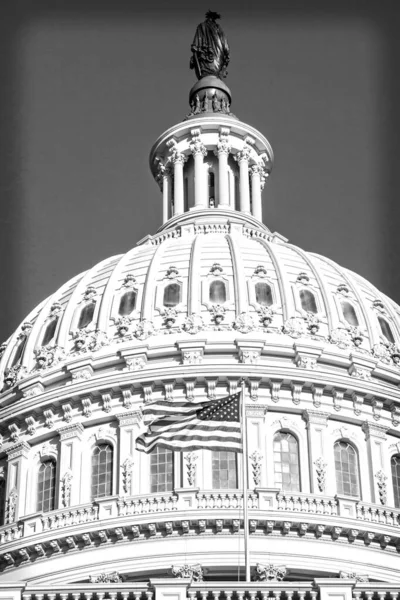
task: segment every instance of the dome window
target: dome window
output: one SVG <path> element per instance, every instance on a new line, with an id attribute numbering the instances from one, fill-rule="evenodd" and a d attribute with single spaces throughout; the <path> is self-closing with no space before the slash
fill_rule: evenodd
<path id="1" fill-rule="evenodd" d="M 78 328 L 78 329 L 82 329 L 88 326 L 92 321 L 94 316 L 95 305 L 94 301 L 90 303 L 85 305 L 82 309 L 79 317 Z"/>
<path id="2" fill-rule="evenodd" d="M 55 506 L 56 473 L 56 463 L 52 460 L 46 460 L 40 464 L 38 475 L 37 498 L 37 512 L 48 512 L 54 510 Z"/>
<path id="3" fill-rule="evenodd" d="M 150 477 L 151 479 L 150 484 L 151 492 L 154 493 L 172 491 L 173 487 L 173 451 L 164 448 L 156 447 L 150 454 Z"/>
<path id="4" fill-rule="evenodd" d="M 47 346 L 54 338 L 57 325 L 58 321 L 58 317 L 56 317 L 49 322 L 45 330 L 41 346 Z"/>
<path id="5" fill-rule="evenodd" d="M 0 479 L 0 526 L 4 525 L 5 523 L 5 513 L 6 491 L 6 479 L 3 475 Z"/>
<path id="6" fill-rule="evenodd" d="M 27 337 L 25 337 L 21 340 L 20 340 L 15 350 L 11 365 L 11 367 L 13 367 L 17 365 L 21 360 L 27 341 Z"/>
<path id="7" fill-rule="evenodd" d="M 391 468 L 392 478 L 394 497 L 394 503 L 396 508 L 400 508 L 400 455 L 396 455 L 391 457 Z"/>
<path id="8" fill-rule="evenodd" d="M 227 297 L 226 290 L 226 286 L 224 282 L 220 280 L 216 280 L 211 282 L 209 289 L 209 298 L 211 303 L 216 304 L 222 304 L 226 302 Z"/>
<path id="9" fill-rule="evenodd" d="M 125 292 L 122 296 L 120 300 L 118 314 L 122 316 L 128 316 L 135 310 L 136 304 L 137 294 L 136 290 L 130 290 L 132 291 Z"/>
<path id="10" fill-rule="evenodd" d="M 92 453 L 92 464 L 91 487 L 91 498 L 105 497 L 112 495 L 113 467 L 113 449 L 110 443 L 100 443 L 95 446 Z"/>
<path id="11" fill-rule="evenodd" d="M 238 484 L 237 479 L 237 460 L 235 452 L 221 451 L 212 451 L 212 485 L 213 489 L 237 489 Z"/>
<path id="12" fill-rule="evenodd" d="M 395 340 L 391 329 L 387 321 L 381 317 L 378 316 L 378 319 L 381 331 L 383 335 L 390 343 L 394 344 Z"/>
<path id="13" fill-rule="evenodd" d="M 301 306 L 304 311 L 309 312 L 316 314 L 318 312 L 315 297 L 314 295 L 311 291 L 303 289 L 299 291 Z"/>
<path id="14" fill-rule="evenodd" d="M 280 431 L 275 434 L 273 442 L 274 477 L 275 485 L 283 490 L 290 491 L 300 491 L 300 478 L 299 457 L 298 440 L 289 432 Z"/>
<path id="15" fill-rule="evenodd" d="M 209 206 L 214 208 L 215 204 L 215 176 L 213 171 L 209 171 L 208 174 L 208 184 L 209 202 Z"/>
<path id="16" fill-rule="evenodd" d="M 164 288 L 163 303 L 164 307 L 174 307 L 181 302 L 181 285 L 178 283 L 170 283 Z"/>
<path id="17" fill-rule="evenodd" d="M 352 326 L 358 327 L 359 323 L 355 310 L 352 304 L 346 301 L 342 301 L 341 304 L 343 315 L 345 320 Z"/>
<path id="18" fill-rule="evenodd" d="M 257 282 L 255 285 L 255 289 L 256 301 L 259 305 L 264 306 L 270 306 L 273 304 L 272 291 L 270 285 L 264 282 Z"/>
<path id="19" fill-rule="evenodd" d="M 335 469 L 336 477 L 337 493 L 347 496 L 359 496 L 358 460 L 356 451 L 352 445 L 344 441 L 337 441 L 334 446 Z"/>

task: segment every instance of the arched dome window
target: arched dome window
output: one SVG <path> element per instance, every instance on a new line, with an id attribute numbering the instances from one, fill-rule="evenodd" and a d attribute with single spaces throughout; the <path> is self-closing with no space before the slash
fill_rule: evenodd
<path id="1" fill-rule="evenodd" d="M 356 451 L 352 445 L 345 441 L 337 441 L 334 445 L 334 450 L 335 466 L 337 493 L 347 496 L 359 496 L 359 485 L 358 460 Z"/>
<path id="2" fill-rule="evenodd" d="M 255 285 L 256 302 L 262 306 L 270 306 L 273 304 L 272 291 L 270 285 L 265 282 L 257 282 Z"/>
<path id="3" fill-rule="evenodd" d="M 78 324 L 78 329 L 82 329 L 88 326 L 92 321 L 94 316 L 95 305 L 94 301 L 90 303 L 86 304 L 82 309 L 80 313 Z"/>
<path id="4" fill-rule="evenodd" d="M 209 206 L 211 207 L 215 206 L 215 176 L 213 171 L 208 171 L 208 186 L 209 202 Z"/>
<path id="5" fill-rule="evenodd" d="M 352 326 L 358 327 L 359 323 L 355 310 L 352 304 L 347 301 L 342 301 L 341 304 L 343 315 L 345 320 Z"/>
<path id="6" fill-rule="evenodd" d="M 395 340 L 391 329 L 387 321 L 381 317 L 378 316 L 378 319 L 381 331 L 384 337 L 391 343 L 395 343 Z"/>
<path id="7" fill-rule="evenodd" d="M 50 459 L 41 463 L 38 472 L 37 497 L 37 512 L 48 512 L 54 510 L 55 506 L 56 475 L 56 462 Z"/>
<path id="8" fill-rule="evenodd" d="M 238 485 L 237 476 L 237 457 L 235 452 L 225 451 L 212 451 L 212 485 L 213 489 L 237 489 Z"/>
<path id="9" fill-rule="evenodd" d="M 55 317 L 47 324 L 43 337 L 41 346 L 45 346 L 48 345 L 54 338 L 57 325 L 58 321 L 58 317 Z"/>
<path id="10" fill-rule="evenodd" d="M 181 302 L 181 285 L 178 283 L 170 283 L 164 288 L 163 305 L 166 307 L 174 307 Z"/>
<path id="11" fill-rule="evenodd" d="M 13 367 L 19 363 L 22 357 L 27 341 L 27 337 L 25 337 L 19 341 L 16 348 L 14 352 L 14 355 L 12 359 L 11 367 Z"/>
<path id="12" fill-rule="evenodd" d="M 311 291 L 303 289 L 299 292 L 302 309 L 307 312 L 310 312 L 315 314 L 318 312 L 315 297 L 314 295 Z"/>
<path id="13" fill-rule="evenodd" d="M 226 290 L 226 286 L 224 282 L 220 280 L 215 280 L 210 283 L 209 292 L 209 298 L 211 303 L 218 304 L 222 304 L 226 302 L 227 297 Z"/>
<path id="14" fill-rule="evenodd" d="M 122 316 L 128 316 L 132 313 L 136 306 L 137 293 L 136 290 L 132 290 L 126 292 L 122 295 L 120 300 L 118 313 Z"/>
<path id="15" fill-rule="evenodd" d="M 163 448 L 157 446 L 150 454 L 150 487 L 152 493 L 172 491 L 173 487 L 173 476 L 174 472 L 173 465 L 173 453 L 171 450 Z"/>
<path id="16" fill-rule="evenodd" d="M 91 498 L 104 497 L 112 495 L 113 470 L 113 447 L 107 443 L 99 443 L 94 448 L 92 452 L 92 463 L 91 486 Z"/>
<path id="17" fill-rule="evenodd" d="M 391 457 L 391 467 L 392 479 L 394 498 L 394 503 L 396 508 L 400 508 L 400 455 L 396 455 Z"/>
<path id="18" fill-rule="evenodd" d="M 275 485 L 283 490 L 292 491 L 300 491 L 300 480 L 299 453 L 298 442 L 294 435 L 288 432 L 280 431 L 275 434 L 273 442 L 274 460 L 274 479 Z"/>

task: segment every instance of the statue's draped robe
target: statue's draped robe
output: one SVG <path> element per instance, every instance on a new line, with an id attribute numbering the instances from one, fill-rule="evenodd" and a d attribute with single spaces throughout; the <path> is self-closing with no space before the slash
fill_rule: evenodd
<path id="1" fill-rule="evenodd" d="M 208 20 L 198 25 L 191 48 L 193 53 L 190 66 L 195 69 L 196 75 L 199 79 L 208 75 L 213 75 L 221 78 L 226 76 L 226 70 L 229 60 L 229 48 L 227 40 L 222 30 L 214 20 Z"/>

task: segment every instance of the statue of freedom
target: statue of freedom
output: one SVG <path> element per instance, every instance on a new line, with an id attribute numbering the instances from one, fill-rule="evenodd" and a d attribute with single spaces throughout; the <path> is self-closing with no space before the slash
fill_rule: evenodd
<path id="1" fill-rule="evenodd" d="M 193 42 L 191 46 L 192 54 L 190 62 L 190 68 L 194 69 L 198 79 L 212 75 L 221 79 L 227 77 L 227 68 L 230 56 L 227 39 L 222 29 L 215 20 L 222 18 L 217 12 L 208 11 L 206 14 L 206 20 L 197 26 Z"/>

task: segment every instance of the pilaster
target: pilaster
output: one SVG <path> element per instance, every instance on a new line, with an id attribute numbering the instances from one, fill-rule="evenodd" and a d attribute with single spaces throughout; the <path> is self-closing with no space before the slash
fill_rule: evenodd
<path id="1" fill-rule="evenodd" d="M 27 442 L 23 441 L 15 444 L 7 450 L 8 468 L 8 472 L 6 492 L 6 500 L 5 523 L 11 523 L 25 515 L 25 503 L 27 496 L 27 477 L 29 466 L 29 454 L 31 447 Z"/>
<path id="2" fill-rule="evenodd" d="M 310 476 L 310 483 L 311 493 L 324 495 L 337 493 L 333 483 L 326 475 L 326 470 L 328 466 L 327 455 L 327 450 L 325 447 L 325 442 L 329 417 L 329 413 L 325 413 L 320 411 L 307 409 L 303 411 L 302 416 L 306 423 Z"/>
<path id="3" fill-rule="evenodd" d="M 371 498 L 371 502 L 378 504 L 389 504 L 393 505 L 394 501 L 393 497 L 392 486 L 387 486 L 386 483 L 391 475 L 389 470 L 390 466 L 390 461 L 386 451 L 386 434 L 389 428 L 370 421 L 365 421 L 362 426 L 366 441 L 367 447 L 367 459 L 369 471 L 369 483 Z M 390 489 L 390 498 L 388 493 Z"/>
<path id="4" fill-rule="evenodd" d="M 77 505 L 83 501 L 81 497 L 82 490 L 80 472 L 81 474 L 82 446 L 82 437 L 84 430 L 82 423 L 74 423 L 58 429 L 60 447 L 59 470 L 59 491 L 58 495 L 59 501 L 59 508 Z"/>
<path id="5" fill-rule="evenodd" d="M 139 468 L 143 453 L 135 451 L 135 444 L 139 431 L 141 420 L 141 413 L 138 411 L 131 411 L 117 415 L 119 430 L 118 438 L 119 442 L 118 457 L 119 455 L 119 467 L 117 489 L 119 495 L 131 495 L 140 493 L 141 489 L 137 484 L 140 480 L 140 475 L 143 470 Z"/>

